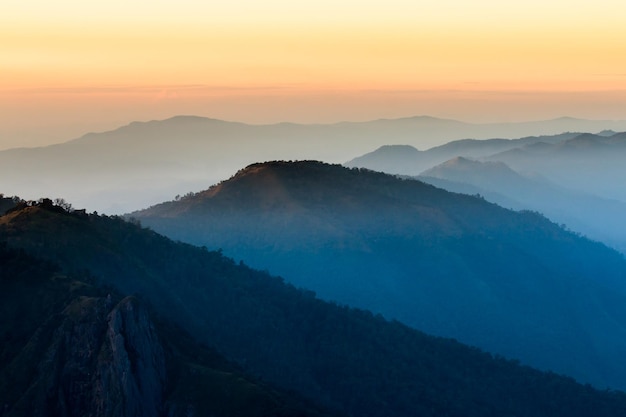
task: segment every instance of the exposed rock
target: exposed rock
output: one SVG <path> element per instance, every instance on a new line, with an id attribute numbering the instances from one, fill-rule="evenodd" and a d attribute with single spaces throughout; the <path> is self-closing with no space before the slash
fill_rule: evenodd
<path id="1" fill-rule="evenodd" d="M 94 385 L 94 398 L 96 414 L 100 416 L 156 416 L 160 414 L 162 406 L 162 396 L 165 384 L 165 361 L 162 347 L 157 339 L 156 333 L 147 313 L 133 297 L 127 297 L 116 306 L 108 316 L 108 325 L 105 338 L 98 360 L 96 378 Z"/>
<path id="2" fill-rule="evenodd" d="M 162 413 L 166 371 L 164 353 L 146 309 L 133 297 L 126 297 L 111 309 L 109 300 L 102 298 L 83 297 L 76 298 L 64 311 L 61 324 L 54 332 L 51 339 L 45 337 L 46 324 L 33 337 L 21 355 L 29 358 L 35 352 L 45 349 L 43 359 L 37 368 L 35 379 L 28 390 L 7 415 L 27 415 L 73 417 L 88 416 L 98 417 L 157 416 Z M 58 323 L 58 317 L 50 317 L 49 324 Z"/>

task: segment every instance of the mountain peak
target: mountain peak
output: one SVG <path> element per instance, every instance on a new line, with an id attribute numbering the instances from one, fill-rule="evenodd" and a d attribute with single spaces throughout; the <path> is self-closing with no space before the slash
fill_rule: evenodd
<path id="1" fill-rule="evenodd" d="M 440 165 L 447 166 L 461 166 L 472 165 L 472 166 L 481 164 L 480 163 L 480 162 L 461 156 L 457 156 L 447 161 Z"/>
<path id="2" fill-rule="evenodd" d="M 616 145 L 620 146 L 626 143 L 626 132 L 617 133 L 610 131 L 605 131 L 597 134 L 587 133 L 583 133 L 560 143 L 557 149 L 570 148 L 570 149 L 577 148 L 585 149 L 586 148 L 590 148 L 603 149 L 607 147 L 611 147 Z"/>
<path id="3" fill-rule="evenodd" d="M 334 165 L 318 161 L 310 160 L 291 161 L 277 160 L 251 164 L 240 170 L 228 180 L 221 183 L 222 184 L 247 180 L 253 178 L 257 181 L 267 181 L 278 176 L 294 180 L 301 179 L 320 173 L 337 168 L 341 168 L 341 165 Z"/>
<path id="4" fill-rule="evenodd" d="M 434 167 L 424 172 L 422 175 L 429 176 L 437 176 L 441 175 L 442 171 L 449 171 L 463 172 L 467 173 L 471 172 L 475 174 L 479 173 L 491 175 L 498 174 L 505 174 L 509 175 L 514 173 L 505 163 L 497 161 L 487 161 L 483 162 L 461 156 L 457 156 Z"/>
<path id="5" fill-rule="evenodd" d="M 218 184 L 201 193 L 204 196 L 214 196 L 227 189 L 232 189 L 232 187 L 243 187 L 242 192 L 247 192 L 253 195 L 263 188 L 267 191 L 276 190 L 280 187 L 279 183 L 284 179 L 301 180 L 307 177 L 314 171 L 319 171 L 325 169 L 331 165 L 316 161 L 285 161 L 277 160 L 251 164 L 240 170 L 229 179 Z"/>
<path id="6" fill-rule="evenodd" d="M 389 154 L 403 154 L 408 152 L 410 154 L 416 154 L 420 152 L 418 149 L 410 145 L 383 145 L 373 152 L 377 152 Z"/>
<path id="7" fill-rule="evenodd" d="M 346 162 L 344 165 L 348 167 L 366 167 L 374 170 L 395 173 L 404 173 L 411 172 L 414 167 L 420 160 L 423 152 L 410 145 L 384 145 L 371 152 L 370 152 Z M 394 168 L 393 170 L 388 169 L 390 166 Z"/>

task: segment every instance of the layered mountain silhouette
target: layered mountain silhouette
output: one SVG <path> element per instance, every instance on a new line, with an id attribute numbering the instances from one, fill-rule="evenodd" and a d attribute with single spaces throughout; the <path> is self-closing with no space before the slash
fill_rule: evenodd
<path id="1" fill-rule="evenodd" d="M 501 162 L 482 162 L 458 157 L 423 172 L 418 179 L 447 190 L 469 194 L 480 194 L 488 200 L 505 207 L 518 210 L 529 209 L 538 211 L 571 229 L 592 239 L 600 241 L 626 253 L 626 215 L 626 203 L 620 201 L 601 198 L 590 194 L 561 187 L 539 176 L 527 177 L 517 173 Z"/>
<path id="2" fill-rule="evenodd" d="M 283 415 L 287 416 L 328 415 L 327 407 L 337 410 L 337 415 L 394 416 L 617 416 L 626 412 L 626 395 L 618 392 L 598 391 L 555 374 L 539 372 L 446 339 L 435 338 L 370 313 L 322 302 L 306 291 L 298 290 L 271 276 L 234 263 L 219 253 L 174 242 L 120 218 L 68 211 L 47 199 L 37 203 L 20 203 L 0 219 L 0 273 L 3 320 L 0 325 L 3 337 L 0 381 L 3 415 L 172 415 Z M 252 373 L 274 385 L 298 392 L 287 395 L 243 373 Z M 323 406 L 311 406 L 302 396 Z M 241 368 L 225 360 L 221 355 L 240 364 Z"/>
<path id="3" fill-rule="evenodd" d="M 534 134 L 554 134 L 566 131 L 592 132 L 607 129 L 626 130 L 626 122 L 594 121 L 567 118 L 536 122 L 504 124 L 473 124 L 422 116 L 400 119 L 326 125 L 302 125 L 285 123 L 270 125 L 250 125 L 192 116 L 178 116 L 167 120 L 133 123 L 112 131 L 88 134 L 78 139 L 52 146 L 29 149 L 13 149 L 0 152 L 0 173 L 2 192 L 21 196 L 28 199 L 37 199 L 43 195 L 55 198 L 65 198 L 76 206 L 111 214 L 118 214 L 145 207 L 188 192 L 204 188 L 221 180 L 242 167 L 257 161 L 281 159 L 315 159 L 333 162 L 341 162 L 374 148 L 391 143 L 404 143 L 422 148 L 438 145 L 454 139 L 469 138 L 481 139 L 495 137 L 511 138 Z M 458 155 L 452 155 L 437 162 L 441 162 Z"/>
<path id="4" fill-rule="evenodd" d="M 346 165 L 367 168 L 390 173 L 414 176 L 421 175 L 425 181 L 452 191 L 483 195 L 489 200 L 510 208 L 538 210 L 553 220 L 594 239 L 599 240 L 621 251 L 626 252 L 626 221 L 623 214 L 626 203 L 626 194 L 620 184 L 626 180 L 626 170 L 622 162 L 626 154 L 626 134 L 607 131 L 600 134 L 564 134 L 547 137 L 534 137 L 512 140 L 458 141 L 422 152 L 398 145 L 384 147 L 351 161 Z"/>
<path id="5" fill-rule="evenodd" d="M 539 143 L 505 151 L 490 156 L 485 159 L 504 162 L 513 169 L 519 172 L 530 172 L 539 173 L 558 184 L 569 188 L 582 191 L 605 198 L 626 201 L 626 190 L 618 185 L 626 182 L 626 168 L 623 163 L 626 152 L 626 133 L 618 133 L 610 136 L 583 134 L 571 139 L 557 143 Z"/>
<path id="6" fill-rule="evenodd" d="M 626 387 L 626 365 L 619 359 L 626 350 L 626 310 L 622 301 L 626 293 L 626 263 L 619 253 L 567 231 L 534 212 L 511 212 L 477 197 L 451 193 L 415 180 L 404 180 L 385 174 L 310 161 L 300 162 L 272 162 L 252 165 L 208 190 L 131 214 L 143 224 L 174 239 L 223 250 L 225 254 L 281 276 L 293 284 L 316 291 L 322 298 L 373 310 L 427 332 L 460 340 L 541 368 L 568 374 L 597 386 Z"/>
<path id="7" fill-rule="evenodd" d="M 616 181 L 622 181 L 626 175 L 626 170 L 621 162 L 626 151 L 626 133 L 605 132 L 604 134 L 593 134 L 567 133 L 551 136 L 528 137 L 519 139 L 458 140 L 423 151 L 404 145 L 388 145 L 344 163 L 349 167 L 360 167 L 393 174 L 408 175 L 418 175 L 425 171 L 456 157 L 462 157 L 484 161 L 503 162 L 517 172 L 544 176 L 559 185 L 607 198 L 626 200 L 626 195 L 621 187 L 615 187 Z"/>
<path id="8" fill-rule="evenodd" d="M 460 156 L 468 158 L 480 158 L 522 147 L 539 143 L 557 143 L 577 137 L 581 133 L 563 133 L 552 136 L 535 136 L 516 139 L 486 139 L 482 140 L 472 139 L 465 139 L 457 140 L 425 150 L 421 151 L 410 145 L 385 145 L 371 152 L 348 161 L 344 165 L 348 167 L 364 168 L 393 174 L 410 175 L 418 175 L 424 171 L 453 158 Z"/>

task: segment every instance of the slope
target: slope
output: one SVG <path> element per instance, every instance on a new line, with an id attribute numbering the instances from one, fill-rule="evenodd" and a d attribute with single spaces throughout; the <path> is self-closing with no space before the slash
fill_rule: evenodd
<path id="1" fill-rule="evenodd" d="M 431 177 L 426 181 L 453 191 L 464 191 L 462 184 L 443 184 L 442 179 L 452 180 L 456 183 L 460 181 L 483 189 L 480 193 L 492 201 L 512 208 L 538 210 L 557 222 L 624 252 L 626 229 L 622 213 L 626 198 L 626 194 L 620 184 L 626 180 L 626 173 L 623 162 L 626 152 L 626 137 L 624 133 L 606 131 L 596 135 L 568 133 L 554 136 L 532 137 L 513 140 L 494 139 L 481 141 L 465 140 L 456 141 L 421 152 L 397 145 L 384 147 L 346 163 L 347 166 L 363 167 L 389 173 L 413 176 L 424 175 Z M 502 162 L 516 171 L 515 175 L 505 172 L 500 173 L 503 177 L 485 175 L 484 171 L 491 165 L 474 165 L 474 171 L 479 170 L 481 174 L 464 170 L 469 178 L 459 178 L 459 172 L 451 172 L 452 166 L 445 166 L 446 162 L 460 157 L 485 162 Z M 447 174 L 434 174 L 431 170 L 439 165 L 447 170 Z M 432 182 L 433 175 L 438 175 L 438 182 Z"/>
<path id="2" fill-rule="evenodd" d="M 505 163 L 513 169 L 519 172 L 531 172 L 540 174 L 560 185 L 572 189 L 599 196 L 608 199 L 615 199 L 626 203 L 626 191 L 620 185 L 626 181 L 626 169 L 623 162 L 626 155 L 626 133 L 619 133 L 609 136 L 583 134 L 558 144 L 551 144 L 541 143 L 525 146 L 494 154 L 485 159 L 492 161 L 500 161 Z"/>
<path id="3" fill-rule="evenodd" d="M 98 288 L 88 274 L 65 275 L 52 263 L 39 260 L 19 251 L 0 246 L 0 334 L 2 338 L 0 349 L 0 402 L 3 406 L 1 416 L 47 415 L 52 416 L 150 416 L 165 415 L 173 417 L 194 415 L 231 416 L 330 416 L 294 397 L 280 392 L 246 375 L 237 367 L 212 350 L 202 346 L 179 328 L 154 317 L 154 313 L 135 297 L 122 297 L 110 289 Z"/>
<path id="4" fill-rule="evenodd" d="M 45 203 L 15 209 L 0 219 L 0 237 L 9 244 L 57 261 L 68 271 L 90 267 L 97 285 L 113 285 L 125 293 L 132 289 L 159 313 L 185 327 L 201 342 L 209 344 L 265 380 L 296 391 L 309 398 L 345 411 L 349 415 L 372 416 L 536 416 L 616 416 L 626 412 L 626 395 L 615 392 L 601 392 L 554 374 L 542 373 L 464 346 L 454 341 L 430 337 L 395 322 L 388 322 L 369 313 L 322 302 L 309 292 L 299 291 L 270 276 L 233 263 L 217 253 L 175 242 L 117 218 L 66 212 Z M 211 396 L 215 391 L 193 384 L 199 396 Z M 189 343 L 183 337 L 180 347 Z M 167 340 L 179 337 L 172 333 Z"/>
<path id="5" fill-rule="evenodd" d="M 517 173 L 501 162 L 479 162 L 457 157 L 422 173 L 418 178 L 424 181 L 448 190 L 472 194 L 479 192 L 488 200 L 505 207 L 518 210 L 527 209 L 538 211 L 557 222 L 592 239 L 600 241 L 626 254 L 626 238 L 624 234 L 626 227 L 626 203 L 616 200 L 604 199 L 584 192 L 567 189 L 538 176 L 528 177 Z M 479 188 L 467 192 L 459 187 L 464 183 Z M 435 179 L 451 181 L 452 183 L 435 182 Z"/>
<path id="6" fill-rule="evenodd" d="M 544 369 L 565 373 L 599 386 L 626 387 L 626 367 L 619 358 L 626 349 L 626 264 L 620 254 L 566 231 L 534 212 L 512 212 L 475 197 L 453 194 L 414 180 L 402 180 L 389 175 L 308 161 L 295 163 L 277 162 L 251 165 L 224 182 L 203 192 L 131 214 L 145 224 L 173 238 L 212 248 L 221 248 L 228 255 L 280 275 L 293 284 L 315 291 L 323 298 L 373 310 L 427 332 L 457 339 Z"/>
<path id="7" fill-rule="evenodd" d="M 352 159 L 344 164 L 348 167 L 363 168 L 394 174 L 411 175 L 418 175 L 424 171 L 455 157 L 479 158 L 533 144 L 540 143 L 559 143 L 578 136 L 578 133 L 562 133 L 557 135 L 526 137 L 518 139 L 486 139 L 482 140 L 472 139 L 457 140 L 422 151 L 419 151 L 411 146 L 405 145 L 386 145 L 366 154 Z"/>

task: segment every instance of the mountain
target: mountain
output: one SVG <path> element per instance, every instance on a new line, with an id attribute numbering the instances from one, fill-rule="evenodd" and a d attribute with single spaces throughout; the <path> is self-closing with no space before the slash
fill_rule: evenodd
<path id="1" fill-rule="evenodd" d="M 536 213 L 509 211 L 476 197 L 450 193 L 415 180 L 404 180 L 385 174 L 310 161 L 258 163 L 243 169 L 230 179 L 196 194 L 131 214 L 143 224 L 174 239 L 223 250 L 225 254 L 281 276 L 297 286 L 313 290 L 323 298 L 371 310 L 436 335 L 450 337 L 510 357 L 517 358 L 530 365 L 572 375 L 582 381 L 619 388 L 626 386 L 626 368 L 619 359 L 626 348 L 626 264 L 621 254 L 565 230 Z"/>
<path id="2" fill-rule="evenodd" d="M 363 168 L 394 174 L 409 175 L 417 175 L 428 169 L 453 158 L 460 156 L 468 158 L 476 158 L 487 157 L 493 154 L 518 148 L 522 146 L 540 143 L 557 143 L 577 137 L 580 133 L 563 133 L 551 136 L 536 136 L 517 139 L 487 139 L 483 140 L 471 139 L 463 139 L 454 141 L 422 151 L 407 145 L 385 145 L 373 151 L 348 161 L 344 165 L 348 167 Z"/>
<path id="3" fill-rule="evenodd" d="M 78 206 L 111 214 L 122 213 L 141 208 L 214 184 L 241 167 L 257 161 L 281 159 L 317 159 L 332 162 L 346 161 L 350 156 L 390 143 L 404 143 L 422 148 L 461 138 L 519 137 L 524 135 L 553 134 L 565 131 L 595 132 L 605 129 L 626 129 L 626 122 L 590 121 L 575 119 L 559 119 L 537 122 L 502 124 L 473 124 L 424 116 L 399 119 L 325 125 L 303 125 L 284 123 L 269 125 L 252 125 L 191 116 L 178 116 L 165 120 L 133 123 L 108 132 L 90 133 L 69 142 L 45 147 L 12 149 L 0 152 L 0 187 L 4 193 L 18 194 L 27 199 L 36 199 L 43 195 L 66 199 Z M 436 163 L 442 162 L 456 155 L 451 155 Z"/>
<path id="4" fill-rule="evenodd" d="M 327 415 L 302 401 L 293 400 L 299 396 L 353 416 L 436 416 L 467 417 L 512 415 L 523 416 L 617 416 L 626 412 L 626 393 L 597 390 L 557 375 L 538 371 L 450 340 L 433 337 L 370 313 L 320 301 L 309 291 L 297 290 L 276 277 L 237 264 L 218 253 L 172 241 L 123 219 L 68 211 L 44 199 L 40 203 L 22 204 L 0 218 L 0 239 L 8 246 L 0 248 L 0 278 L 3 320 L 0 324 L 4 340 L 0 365 L 0 395 L 5 405 L 3 415 L 25 415 L 10 402 L 16 397 L 26 409 L 62 416 L 50 407 L 80 406 L 69 411 L 89 411 L 94 396 L 110 395 L 108 404 L 120 404 L 116 383 L 128 381 L 140 394 L 149 391 L 161 380 L 164 360 L 167 384 L 175 386 L 162 394 L 171 415 Z M 268 387 L 267 383 L 292 390 L 289 396 Z M 137 404 L 145 410 L 155 405 L 149 398 Z M 120 411 L 107 413 L 96 410 L 93 415 L 128 415 Z M 258 376 L 267 384 L 245 376 L 239 369 Z M 109 381 L 103 392 L 92 381 Z M 120 380 L 118 371 L 126 370 L 126 377 Z M 221 358 L 222 354 L 241 368 Z M 175 328 L 181 325 L 189 335 Z"/>
<path id="5" fill-rule="evenodd" d="M 520 175 L 501 162 L 481 162 L 469 159 L 465 157 L 460 156 L 445 162 L 422 173 L 423 176 L 448 179 L 459 181 L 464 180 L 469 183 L 477 182 L 494 184 L 492 188 L 500 188 L 501 185 L 513 185 L 513 188 L 525 190 L 532 181 Z"/>
<path id="6" fill-rule="evenodd" d="M 607 199 L 613 199 L 626 202 L 626 190 L 618 185 L 626 182 L 626 169 L 623 162 L 626 151 L 626 131 L 609 136 L 588 134 L 583 134 L 559 143 L 538 143 L 504 151 L 489 156 L 486 160 L 503 162 L 518 172 L 528 172 L 537 173 L 564 187 L 595 195 Z"/>
<path id="7" fill-rule="evenodd" d="M 367 168 L 389 173 L 411 176 L 421 176 L 425 181 L 453 191 L 464 192 L 467 185 L 471 185 L 469 193 L 479 193 L 489 200 L 510 208 L 538 210 L 556 222 L 565 224 L 570 228 L 625 252 L 626 248 L 626 225 L 622 214 L 626 203 L 626 192 L 619 185 L 626 180 L 626 171 L 622 162 L 626 154 L 626 133 L 604 131 L 597 135 L 568 133 L 554 136 L 531 137 L 514 140 L 503 140 L 499 139 L 479 141 L 464 140 L 456 141 L 424 151 L 411 151 L 400 145 L 383 147 L 348 162 L 346 166 Z M 459 157 L 466 161 L 504 163 L 507 168 L 495 174 L 486 171 L 497 165 L 475 163 L 471 168 L 460 168 Z"/>
<path id="8" fill-rule="evenodd" d="M 158 319 L 146 305 L 133 296 L 122 297 L 111 289 L 99 288 L 87 273 L 64 275 L 55 264 L 37 259 L 23 252 L 0 245 L 0 298 L 2 306 L 0 361 L 0 402 L 3 406 L 0 416 L 48 415 L 53 416 L 178 416 L 201 415 L 224 416 L 330 416 L 296 398 L 276 390 L 246 375 L 237 367 L 212 350 L 199 344 L 179 328 Z"/>
<path id="9" fill-rule="evenodd" d="M 451 191 L 472 194 L 479 193 L 487 199 L 504 207 L 520 210 L 525 209 L 539 211 L 551 219 L 591 238 L 605 243 L 621 251 L 626 254 L 626 238 L 624 234 L 626 227 L 626 202 L 601 198 L 583 192 L 575 191 L 554 184 L 541 177 L 526 177 L 514 171 L 502 162 L 482 162 L 458 157 L 423 172 L 418 178 L 421 180 Z M 474 187 L 467 190 L 463 190 L 463 185 L 470 185 Z M 447 180 L 447 184 L 436 180 Z"/>

